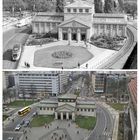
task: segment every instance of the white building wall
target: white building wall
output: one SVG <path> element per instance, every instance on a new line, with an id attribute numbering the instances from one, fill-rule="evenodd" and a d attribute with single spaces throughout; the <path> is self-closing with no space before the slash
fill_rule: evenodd
<path id="1" fill-rule="evenodd" d="M 44 107 L 43 109 L 43 106 L 41 111 L 39 106 L 37 110 L 37 111 L 39 115 L 54 115 L 55 109 L 51 110 L 52 109 L 47 109 L 47 107 Z"/>
<path id="2" fill-rule="evenodd" d="M 90 108 L 90 111 L 89 112 L 87 108 L 87 111 L 77 111 L 77 115 L 86 116 L 92 116 L 96 117 L 96 111 L 95 108 L 93 112 Z M 83 110 L 84 110 L 84 109 L 83 108 Z"/>

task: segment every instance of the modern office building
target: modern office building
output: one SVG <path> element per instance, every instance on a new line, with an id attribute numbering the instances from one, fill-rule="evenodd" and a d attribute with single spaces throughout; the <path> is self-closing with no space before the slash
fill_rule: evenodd
<path id="1" fill-rule="evenodd" d="M 22 71 L 17 73 L 17 78 L 16 78 L 19 90 L 19 94 L 22 94 L 23 90 L 26 94 L 42 94 L 40 93 L 48 94 L 52 96 L 57 96 L 58 94 L 63 92 L 63 85 L 67 84 L 68 78 L 68 74 L 70 73 L 64 72 L 45 72 L 27 71 L 29 72 Z"/>
<path id="2" fill-rule="evenodd" d="M 96 106 L 94 101 L 85 101 L 85 99 L 75 96 L 77 95 L 69 94 L 65 94 L 55 99 L 48 99 L 40 102 L 40 104 L 38 104 L 38 108 L 37 110 L 38 114 L 43 115 L 55 115 L 55 119 L 68 120 L 75 120 L 75 116 L 77 115 L 86 116 L 96 116 Z"/>
<path id="3" fill-rule="evenodd" d="M 106 74 L 104 73 L 99 73 L 101 72 L 97 73 L 93 73 L 92 76 L 92 81 L 94 93 L 102 93 L 100 94 L 105 93 L 106 89 Z"/>
<path id="4" fill-rule="evenodd" d="M 71 41 L 74 40 L 80 42 L 78 41 L 90 40 L 91 35 L 99 35 L 122 36 L 126 36 L 126 23 L 127 17 L 123 14 L 103 14 L 105 13 L 96 14 L 94 9 L 94 5 L 92 2 L 83 0 L 78 0 L 76 1 L 71 3 L 65 6 L 64 7 L 64 13 L 40 13 L 33 19 L 32 24 L 32 29 L 33 33 L 40 33 L 38 34 L 52 32 L 58 34 L 58 39 L 61 40 L 67 40 Z"/>

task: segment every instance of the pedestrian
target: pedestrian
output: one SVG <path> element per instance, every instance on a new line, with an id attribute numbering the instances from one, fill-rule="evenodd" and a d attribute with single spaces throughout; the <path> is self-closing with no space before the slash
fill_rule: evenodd
<path id="1" fill-rule="evenodd" d="M 88 68 L 88 62 L 86 65 L 86 68 Z"/>
<path id="2" fill-rule="evenodd" d="M 48 124 L 48 128 L 49 130 L 49 126 Z"/>
<path id="3" fill-rule="evenodd" d="M 79 131 L 77 131 L 77 134 L 79 134 Z"/>
<path id="4" fill-rule="evenodd" d="M 46 127 L 46 122 L 45 124 L 45 129 Z"/>
<path id="5" fill-rule="evenodd" d="M 27 63 L 25 62 L 24 63 L 24 64 L 27 68 Z"/>
<path id="6" fill-rule="evenodd" d="M 30 64 L 28 62 L 27 65 L 28 69 L 30 66 Z"/>
<path id="7" fill-rule="evenodd" d="M 63 71 L 63 67 L 62 65 L 62 69 Z"/>
<path id="8" fill-rule="evenodd" d="M 28 139 L 27 135 L 26 138 L 25 136 L 26 140 Z"/>
<path id="9" fill-rule="evenodd" d="M 78 61 L 78 68 L 80 68 L 80 63 Z"/>

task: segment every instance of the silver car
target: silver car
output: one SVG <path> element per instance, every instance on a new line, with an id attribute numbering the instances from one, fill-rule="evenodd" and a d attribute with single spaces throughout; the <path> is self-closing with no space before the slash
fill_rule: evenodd
<path id="1" fill-rule="evenodd" d="M 19 131 L 21 129 L 21 125 L 19 124 L 15 127 L 15 131 Z"/>

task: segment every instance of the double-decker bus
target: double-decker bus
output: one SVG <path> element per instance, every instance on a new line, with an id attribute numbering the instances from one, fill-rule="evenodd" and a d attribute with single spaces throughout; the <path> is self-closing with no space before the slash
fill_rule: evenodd
<path id="1" fill-rule="evenodd" d="M 29 107 L 26 107 L 22 108 L 22 109 L 18 111 L 18 115 L 21 116 L 23 116 L 30 112 L 31 108 Z"/>

